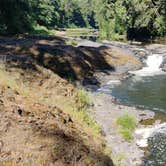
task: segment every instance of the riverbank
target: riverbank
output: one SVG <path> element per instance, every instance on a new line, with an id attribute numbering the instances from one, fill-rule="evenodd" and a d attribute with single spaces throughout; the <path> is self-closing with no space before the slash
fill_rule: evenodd
<path id="1" fill-rule="evenodd" d="M 126 78 L 131 76 L 127 71 L 131 70 L 124 66 L 121 66 L 120 70 L 114 73 L 111 73 L 110 76 L 102 74 L 99 76 L 100 80 L 104 83 L 103 86 L 98 89 L 97 93 L 93 93 L 92 96 L 94 104 L 94 109 L 91 113 L 101 127 L 108 147 L 111 147 L 112 151 L 112 155 L 115 160 L 119 160 L 118 164 L 135 166 L 140 165 L 144 165 L 144 160 L 146 151 L 140 147 L 148 146 L 147 143 L 148 137 L 153 133 L 152 128 L 154 132 L 156 128 L 156 124 L 159 125 L 158 128 L 162 128 L 162 123 L 160 126 L 161 121 L 160 118 L 155 120 L 155 113 L 149 110 L 140 110 L 134 107 L 125 106 L 119 103 L 115 98 L 111 96 L 111 90 L 108 90 L 113 86 L 123 83 Z M 142 59 L 146 59 L 146 56 L 153 54 L 164 54 L 166 47 L 163 45 L 151 45 L 147 46 L 142 49 L 136 46 L 130 46 L 126 44 L 116 42 L 112 42 L 110 46 L 110 43 L 106 45 L 110 47 L 115 47 L 126 49 L 134 54 L 132 55 L 139 57 L 140 61 L 143 63 Z M 119 128 L 115 122 L 117 119 L 125 114 L 129 114 L 136 118 L 137 126 L 135 132 L 133 132 L 133 141 L 128 142 L 123 139 L 118 132 Z M 140 123 L 146 121 L 151 120 L 154 119 L 153 123 L 151 123 L 148 127 L 150 127 L 150 133 L 148 128 L 147 128 L 146 124 Z M 146 131 L 141 134 L 137 131 L 146 129 L 144 130 Z M 88 42 L 87 45 L 93 45 L 93 42 Z M 87 43 L 83 43 L 84 45 Z M 144 55 L 141 54 L 144 53 Z"/>
<path id="2" fill-rule="evenodd" d="M 129 107 L 121 105 L 111 95 L 103 94 L 103 88 L 118 84 L 132 75 L 127 72 L 142 68 L 145 64 L 144 61 L 151 51 L 147 49 L 123 43 L 105 41 L 102 43 L 93 42 L 85 40 L 73 41 L 61 37 L 51 36 L 38 36 L 22 35 L 18 37 L 8 38 L 0 37 L 0 66 L 1 64 L 0 75 L 1 79 L 0 84 L 0 109 L 1 124 L 0 149 L 0 161 L 2 164 L 13 163 L 18 165 L 30 163 L 33 165 L 44 164 L 73 165 L 84 165 L 88 164 L 106 166 L 113 166 L 110 153 L 106 152 L 104 138 L 107 145 L 112 152 L 115 166 L 116 162 L 128 165 L 128 163 L 140 164 L 144 152 L 137 147 L 136 142 L 136 136 L 133 132 L 134 139 L 130 142 L 124 141 L 117 132 L 118 128 L 114 122 L 117 118 L 127 112 L 136 117 L 137 127 L 140 128 L 138 122 L 146 119 L 153 118 L 154 114 L 149 111 L 141 111 L 133 107 Z M 88 92 L 92 100 L 89 104 Z M 89 92 L 80 91 L 83 87 Z M 92 117 L 89 116 L 88 111 L 90 107 L 90 112 Z M 100 134 L 100 126 L 102 130 Z"/>
<path id="3" fill-rule="evenodd" d="M 109 148 L 111 148 L 112 152 L 113 159 L 119 159 L 119 164 L 122 165 L 126 165 L 135 166 L 140 165 L 143 163 L 142 159 L 144 156 L 144 150 L 139 148 L 139 147 L 136 142 L 140 138 L 134 132 L 132 133 L 133 137 L 133 139 L 129 142 L 123 139 L 119 133 L 118 134 L 119 127 L 115 122 L 118 118 L 126 114 L 133 116 L 136 120 L 137 126 L 136 128 L 141 128 L 140 122 L 147 119 L 151 119 L 154 117 L 154 113 L 148 110 L 140 110 L 133 107 L 130 107 L 118 104 L 112 96 L 110 95 L 98 93 L 94 93 L 92 96 L 94 104 L 94 109 L 91 113 L 93 117 L 97 120 L 98 124 L 100 125 L 103 132 L 103 136 L 105 137 L 106 143 Z"/>
<path id="4" fill-rule="evenodd" d="M 100 129 L 96 123 L 87 113 L 87 108 L 90 104 L 85 92 L 77 88 L 74 81 L 81 79 L 93 72 L 93 67 L 96 63 L 85 63 L 84 58 L 80 56 L 85 54 L 78 49 L 70 45 L 66 45 L 63 38 L 52 36 L 26 36 L 16 37 L 0 37 L 0 119 L 0 165 L 4 166 L 35 165 L 42 165 L 46 166 L 57 165 L 69 166 L 74 165 L 91 165 L 112 166 L 113 164 L 109 153 L 105 151 L 105 145 L 104 140 L 100 133 Z M 84 72 L 81 75 L 77 68 Z"/>

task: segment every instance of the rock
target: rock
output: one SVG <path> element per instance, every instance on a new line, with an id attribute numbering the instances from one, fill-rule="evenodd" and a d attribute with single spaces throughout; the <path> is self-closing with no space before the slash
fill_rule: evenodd
<path id="1" fill-rule="evenodd" d="M 19 108 L 17 111 L 20 116 L 22 116 L 23 110 Z"/>
<path id="2" fill-rule="evenodd" d="M 138 135 L 141 135 L 142 137 L 142 138 L 137 140 L 137 145 L 140 147 L 147 147 L 148 145 L 148 139 L 152 137 L 153 137 L 158 133 L 163 134 L 161 133 L 166 134 L 166 123 L 161 123 L 163 124 L 158 124 L 154 126 L 147 128 L 149 127 L 145 128 L 138 129 L 134 132 Z"/>
<path id="3" fill-rule="evenodd" d="M 165 70 L 166 72 L 166 55 L 161 66 L 160 66 L 164 72 Z"/>

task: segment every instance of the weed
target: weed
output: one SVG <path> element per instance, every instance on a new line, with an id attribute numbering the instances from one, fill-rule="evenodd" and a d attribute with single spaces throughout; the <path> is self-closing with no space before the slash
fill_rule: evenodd
<path id="1" fill-rule="evenodd" d="M 65 42 L 67 45 L 71 45 L 75 46 L 79 43 L 77 41 L 73 40 L 68 40 Z"/>
<path id="2" fill-rule="evenodd" d="M 136 121 L 134 117 L 135 116 L 127 115 L 129 114 L 124 114 L 124 115 L 120 117 L 116 120 L 116 124 L 120 125 L 121 127 L 122 128 L 118 131 L 121 135 L 126 141 L 130 141 L 132 138 L 132 131 L 135 129 L 136 125 Z"/>
<path id="3" fill-rule="evenodd" d="M 56 30 L 52 29 L 51 30 L 46 28 L 45 26 L 37 25 L 34 27 L 33 26 L 33 31 L 29 33 L 33 34 L 46 35 L 55 35 L 56 34 Z"/>
<path id="4" fill-rule="evenodd" d="M 113 162 L 115 166 L 127 166 L 123 164 L 122 165 L 122 160 L 126 158 L 128 156 L 125 154 L 119 154 L 115 156 L 112 156 Z"/>
<path id="5" fill-rule="evenodd" d="M 97 123 L 89 114 L 87 110 L 81 110 L 77 112 L 78 115 L 82 121 L 84 123 L 89 127 L 92 129 L 95 134 L 99 134 L 101 130 L 100 129 L 99 125 Z"/>
<path id="6" fill-rule="evenodd" d="M 83 90 L 78 90 L 78 97 L 80 108 L 81 109 L 85 109 L 89 106 L 90 106 L 91 101 L 90 100 L 90 96 L 89 98 L 88 93 Z"/>
<path id="7" fill-rule="evenodd" d="M 117 132 L 127 141 L 130 141 L 132 138 L 132 132 L 128 129 L 121 129 Z"/>

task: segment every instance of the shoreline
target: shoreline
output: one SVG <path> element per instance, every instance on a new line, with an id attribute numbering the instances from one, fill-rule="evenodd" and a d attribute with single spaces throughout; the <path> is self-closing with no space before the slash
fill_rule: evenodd
<path id="1" fill-rule="evenodd" d="M 147 126 L 153 128 L 157 124 L 159 124 L 163 121 L 159 119 L 155 119 L 157 115 L 155 112 L 130 106 L 127 106 L 117 102 L 115 98 L 111 94 L 107 94 L 104 92 L 98 92 L 89 90 L 94 106 L 92 111 L 90 111 L 91 116 L 95 119 L 101 128 L 104 137 L 106 142 L 106 146 L 112 150 L 112 157 L 114 161 L 118 160 L 118 164 L 122 165 L 126 165 L 135 166 L 142 165 L 146 156 L 147 151 L 145 148 L 141 148 L 138 142 L 142 140 L 144 136 L 136 133 L 136 131 L 147 128 Z M 115 123 L 115 119 L 127 113 L 134 116 L 136 120 L 137 125 L 133 134 L 133 139 L 129 142 L 125 141 L 118 133 L 118 127 Z M 114 73 L 110 72 L 108 75 L 101 72 L 96 74 L 99 79 L 101 83 L 101 88 L 108 87 L 108 81 L 112 81 L 116 83 L 116 82 L 121 84 L 125 80 L 133 75 L 127 72 L 131 69 L 129 69 L 124 66 L 123 65 L 119 72 Z M 146 51 L 151 52 L 156 52 L 156 45 L 149 47 L 147 47 Z M 145 66 L 142 60 L 147 56 L 147 54 L 142 57 L 138 53 L 132 55 L 138 57 L 143 64 L 142 67 Z M 152 120 L 154 120 L 152 124 L 144 124 L 141 122 Z M 92 46 L 94 42 L 89 42 L 88 45 Z M 144 140 L 143 140 L 142 144 L 144 144 L 148 137 Z M 120 46 L 115 46 L 118 48 Z M 160 48 L 158 45 L 158 49 Z M 137 68 L 141 68 L 140 66 Z M 142 52 L 139 53 L 142 54 Z"/>
<path id="2" fill-rule="evenodd" d="M 141 125 L 140 122 L 149 119 L 153 119 L 155 115 L 155 113 L 151 111 L 147 110 L 141 110 L 134 107 L 131 107 L 119 104 L 115 102 L 113 97 L 112 96 L 108 94 L 96 93 L 91 93 L 94 105 L 94 107 L 90 114 L 92 115 L 92 116 L 97 122 L 101 128 L 104 137 L 106 142 L 106 146 L 112 150 L 112 158 L 121 158 L 121 161 L 118 161 L 123 165 L 128 164 L 132 166 L 142 165 L 142 159 L 145 155 L 145 151 L 140 148 L 136 143 L 139 138 L 138 134 L 133 133 L 133 140 L 130 142 L 125 141 L 119 134 L 118 131 L 119 127 L 115 124 L 115 120 L 119 117 L 127 113 L 134 116 L 136 120 L 137 124 L 136 130 L 141 128 L 145 125 Z"/>

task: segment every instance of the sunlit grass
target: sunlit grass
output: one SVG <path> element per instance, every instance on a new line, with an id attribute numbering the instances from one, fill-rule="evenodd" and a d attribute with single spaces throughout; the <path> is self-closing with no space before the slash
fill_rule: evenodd
<path id="1" fill-rule="evenodd" d="M 72 45 L 75 46 L 79 43 L 75 40 L 66 40 L 66 42 L 64 42 L 68 45 Z"/>
<path id="2" fill-rule="evenodd" d="M 1 68 L 0 71 L 0 85 L 1 85 L 5 87 L 10 87 L 11 89 L 16 91 L 23 96 L 26 97 L 30 95 L 30 91 L 29 91 L 28 87 L 25 86 L 22 82 L 18 82 L 14 76 L 11 76 L 7 71 L 6 72 L 4 68 Z"/>
<path id="3" fill-rule="evenodd" d="M 78 98 L 81 110 L 82 109 L 84 108 L 84 109 L 88 107 L 90 104 L 91 103 L 90 98 L 87 92 L 82 89 L 83 90 L 78 90 Z"/>
<path id="4" fill-rule="evenodd" d="M 52 29 L 49 29 L 44 26 L 38 25 L 37 25 L 33 27 L 33 31 L 30 33 L 33 34 L 46 35 L 56 35 L 56 30 Z"/>
<path id="5" fill-rule="evenodd" d="M 124 115 L 120 117 L 116 120 L 116 124 L 117 124 L 121 126 L 121 130 L 120 128 L 119 131 L 118 131 L 123 138 L 127 141 L 130 141 L 133 137 L 132 138 L 132 133 L 134 130 L 136 126 L 136 121 L 134 116 L 128 114 L 124 114 Z"/>
<path id="6" fill-rule="evenodd" d="M 125 154 L 118 154 L 114 156 L 112 156 L 112 161 L 113 159 L 114 166 L 128 166 L 123 164 L 122 165 L 122 160 L 126 158 L 128 156 Z"/>

